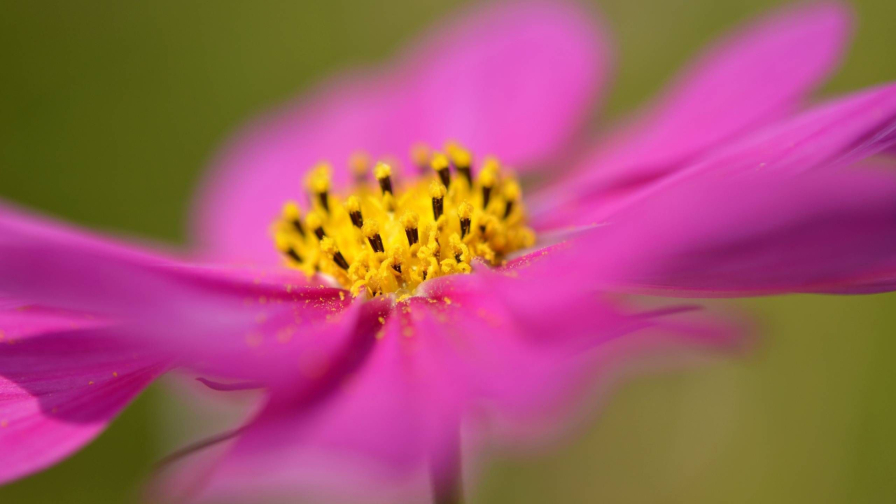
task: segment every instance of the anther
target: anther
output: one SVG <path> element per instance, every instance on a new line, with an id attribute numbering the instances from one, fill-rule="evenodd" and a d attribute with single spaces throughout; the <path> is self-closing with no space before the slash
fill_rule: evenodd
<path id="1" fill-rule="evenodd" d="M 370 158 L 364 152 L 357 152 L 352 154 L 349 160 L 349 166 L 355 179 L 356 183 L 360 185 L 366 182 L 370 164 Z"/>
<path id="2" fill-rule="evenodd" d="M 515 203 L 518 199 L 520 195 L 520 187 L 515 181 L 511 180 L 505 186 L 503 191 L 506 202 L 504 216 L 505 220 L 511 213 Z"/>
<path id="3" fill-rule="evenodd" d="M 456 170 L 467 180 L 469 186 L 472 187 L 472 176 L 471 171 L 472 157 L 469 151 L 455 144 L 449 144 L 446 149 Z"/>
<path id="4" fill-rule="evenodd" d="M 321 249 L 326 253 L 331 256 L 333 260 L 338 266 L 344 270 L 349 270 L 349 265 L 348 263 L 342 254 L 338 249 L 332 239 L 326 238 L 321 241 Z"/>
<path id="5" fill-rule="evenodd" d="M 308 186 L 312 193 L 316 195 L 320 204 L 325 211 L 329 212 L 329 200 L 330 177 L 331 169 L 329 164 L 321 162 L 310 172 L 308 179 Z"/>
<path id="6" fill-rule="evenodd" d="M 290 258 L 294 261 L 300 263 L 302 262 L 302 258 L 295 250 L 292 246 L 288 237 L 278 233 L 275 237 L 276 246 L 282 253 Z"/>
<path id="7" fill-rule="evenodd" d="M 349 270 L 349 265 L 340 251 L 337 250 L 334 254 L 333 257 L 334 262 L 340 267 L 345 270 Z"/>
<path id="8" fill-rule="evenodd" d="M 360 200 L 355 195 L 348 198 L 345 204 L 345 209 L 349 214 L 352 224 L 357 228 L 361 229 L 364 223 L 361 211 Z"/>
<path id="9" fill-rule="evenodd" d="M 419 239 L 418 227 L 419 221 L 419 217 L 417 213 L 411 211 L 404 214 L 400 220 L 405 229 L 406 234 L 409 246 L 413 246 L 414 244 L 418 243 Z"/>
<path id="10" fill-rule="evenodd" d="M 438 221 L 443 213 L 444 205 L 444 198 L 447 193 L 446 186 L 434 181 L 430 185 L 430 194 L 432 198 L 432 205 L 434 220 Z"/>
<path id="11" fill-rule="evenodd" d="M 402 268 L 401 264 L 402 258 L 402 254 L 401 250 L 396 248 L 391 250 L 390 258 L 392 262 L 391 268 L 395 271 L 400 275 L 402 272 Z"/>
<path id="12" fill-rule="evenodd" d="M 362 232 L 367 239 L 374 252 L 378 252 L 380 253 L 385 252 L 383 241 L 379 233 L 379 227 L 376 221 L 368 221 L 363 225 Z"/>
<path id="13" fill-rule="evenodd" d="M 493 158 L 487 158 L 483 164 L 482 169 L 478 177 L 479 183 L 482 189 L 482 208 L 486 209 L 489 203 L 492 190 L 497 181 L 497 175 L 499 168 L 498 162 Z"/>
<path id="14" fill-rule="evenodd" d="M 421 174 L 426 174 L 429 166 L 431 155 L 429 147 L 425 144 L 419 143 L 413 146 L 411 152 L 411 157 Z"/>
<path id="15" fill-rule="evenodd" d="M 449 162 L 447 157 L 441 153 L 437 152 L 432 155 L 430 162 L 430 166 L 438 175 L 442 183 L 445 187 L 449 187 L 450 181 Z"/>
<path id="16" fill-rule="evenodd" d="M 471 219 L 473 208 L 471 204 L 465 201 L 458 208 L 457 213 L 460 221 L 461 233 L 461 238 L 464 238 L 470 232 L 471 226 Z"/>
<path id="17" fill-rule="evenodd" d="M 285 204 L 283 208 L 283 217 L 285 221 L 289 222 L 298 233 L 303 237 L 305 237 L 305 230 L 301 220 L 301 212 L 298 206 L 295 202 L 290 201 Z"/>
<path id="18" fill-rule="evenodd" d="M 322 226 L 322 218 L 315 212 L 311 212 L 306 218 L 306 224 L 308 228 L 312 229 L 314 233 L 318 240 L 322 240 L 326 235 Z"/>
<path id="19" fill-rule="evenodd" d="M 393 191 L 391 177 L 391 168 L 387 163 L 380 162 L 375 166 L 374 173 L 376 178 L 384 195 L 387 193 L 392 195 Z"/>
<path id="20" fill-rule="evenodd" d="M 482 213 L 478 222 L 479 226 L 480 234 L 486 237 L 495 233 L 498 229 L 498 218 L 490 213 Z"/>
<path id="21" fill-rule="evenodd" d="M 457 235 L 453 234 L 450 238 L 449 242 L 451 246 L 454 251 L 454 258 L 457 263 L 461 263 L 463 258 L 463 251 L 461 242 Z"/>

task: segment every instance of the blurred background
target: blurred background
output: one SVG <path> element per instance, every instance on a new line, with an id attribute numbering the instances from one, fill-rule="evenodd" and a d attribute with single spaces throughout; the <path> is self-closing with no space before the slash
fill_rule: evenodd
<path id="1" fill-rule="evenodd" d="M 40 2 L 0 1 L 0 197 L 88 226 L 177 244 L 187 242 L 185 220 L 200 171 L 227 134 L 255 113 L 289 98 L 335 70 L 385 60 L 415 34 L 458 6 L 451 0 L 332 1 L 327 2 L 154 0 L 149 2 L 47 0 Z M 492 461 L 476 488 L 473 503 L 794 503 L 896 502 L 896 338 L 896 295 L 846 298 L 800 296 L 740 303 L 759 318 L 767 334 L 759 348 L 745 360 L 719 361 L 704 367 L 641 378 L 626 384 L 590 428 L 547 452 L 522 458 Z M 778 3 L 770 0 L 604 0 L 597 3 L 614 33 L 619 55 L 616 80 L 606 113 L 615 119 L 655 92 L 698 48 L 738 22 Z M 138 500 L 140 485 L 171 443 L 161 426 L 164 407 L 177 404 L 162 384 L 146 392 L 93 444 L 53 469 L 0 489 L 0 503 L 124 503 Z M 853 1 L 860 22 L 854 44 L 842 71 L 825 87 L 829 94 L 896 79 L 896 3 L 891 0 Z"/>

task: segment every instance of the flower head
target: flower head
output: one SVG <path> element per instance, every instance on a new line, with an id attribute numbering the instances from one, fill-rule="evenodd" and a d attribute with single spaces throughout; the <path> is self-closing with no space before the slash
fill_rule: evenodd
<path id="1" fill-rule="evenodd" d="M 356 296 L 374 297 L 394 293 L 400 301 L 411 296 L 424 281 L 446 275 L 472 272 L 475 260 L 493 266 L 501 264 L 512 253 L 532 246 L 535 242 L 534 232 L 526 226 L 526 216 L 519 185 L 512 174 L 502 172 L 498 163 L 493 158 L 475 181 L 472 176 L 473 163 L 470 152 L 454 144 L 448 144 L 453 163 L 443 154 L 436 151 L 426 163 L 434 169 L 430 176 L 415 177 L 402 187 L 394 185 L 391 165 L 378 162 L 373 170 L 377 187 L 360 176 L 347 197 L 330 194 L 330 167 L 324 164 L 310 173 L 308 179 L 310 211 L 303 221 L 299 207 L 294 201 L 287 202 L 273 228 L 275 246 L 285 257 L 287 265 L 303 271 L 310 276 L 323 273 Z"/>
<path id="2" fill-rule="evenodd" d="M 87 441 L 152 378 L 175 367 L 201 374 L 213 389 L 263 388 L 266 397 L 257 415 L 228 438 L 234 443 L 209 474 L 186 473 L 204 495 L 246 496 L 350 489 L 394 499 L 421 495 L 421 481 L 432 481 L 437 499 L 449 503 L 459 492 L 462 461 L 496 438 L 517 442 L 557 428 L 590 390 L 635 356 L 672 347 L 736 348 L 741 331 L 689 304 L 645 310 L 619 293 L 722 297 L 809 292 L 870 292 L 893 289 L 896 265 L 896 178 L 867 166 L 866 159 L 895 149 L 896 86 L 881 86 L 802 111 L 803 99 L 834 66 L 847 33 L 848 15 L 835 3 L 792 8 L 751 25 L 700 58 L 653 107 L 566 170 L 557 161 L 601 85 L 608 52 L 599 31 L 578 8 L 563 4 L 522 3 L 487 7 L 427 39 L 385 73 L 354 77 L 328 87 L 310 102 L 280 110 L 254 126 L 225 152 L 200 198 L 197 221 L 198 255 L 190 261 L 139 251 L 75 233 L 7 209 L 0 210 L 0 313 L 15 344 L 0 351 L 0 429 L 2 478 L 10 479 L 46 466 Z M 569 173 L 550 186 L 524 189 L 517 175 L 542 167 Z M 54 381 L 61 341 L 77 362 L 61 381 Z M 90 404 L 97 413 L 86 420 L 70 413 L 80 404 Z M 48 447 L 42 439 L 66 439 Z"/>

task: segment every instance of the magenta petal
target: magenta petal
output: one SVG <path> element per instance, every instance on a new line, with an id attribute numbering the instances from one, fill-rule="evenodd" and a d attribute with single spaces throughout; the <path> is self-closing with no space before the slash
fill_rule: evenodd
<path id="1" fill-rule="evenodd" d="M 285 201 L 302 198 L 304 172 L 321 159 L 334 163 L 336 186 L 350 178 L 344 166 L 352 152 L 365 151 L 375 157 L 389 156 L 405 159 L 412 144 L 422 141 L 439 148 L 445 140 L 461 140 L 482 155 L 493 153 L 514 164 L 537 161 L 559 148 L 585 116 L 590 100 L 599 89 L 608 54 L 587 14 L 568 4 L 530 2 L 497 4 L 474 11 L 413 46 L 416 50 L 381 74 L 354 76 L 329 85 L 308 99 L 255 122 L 221 155 L 199 203 L 196 230 L 205 253 L 223 261 L 277 264 L 280 260 L 269 235 L 269 227 Z"/>
<path id="2" fill-rule="evenodd" d="M 448 310 L 436 320 L 442 327 L 421 328 L 421 334 L 444 333 L 443 341 L 449 342 L 442 354 L 454 357 L 455 384 L 462 384 L 472 392 L 477 407 L 488 409 L 487 422 L 499 421 L 503 436 L 539 437 L 565 425 L 571 415 L 589 402 L 582 400 L 585 392 L 608 385 L 602 381 L 612 372 L 617 372 L 639 357 L 662 348 L 731 350 L 742 345 L 743 332 L 730 321 L 709 321 L 710 316 L 695 313 L 700 306 L 670 307 L 661 310 L 638 312 L 611 301 L 588 287 L 557 282 L 521 268 L 512 276 L 484 272 L 462 277 L 450 277 L 428 284 L 428 294 L 437 299 L 450 299 L 455 310 Z"/>
<path id="3" fill-rule="evenodd" d="M 774 172 L 781 175 L 821 168 L 838 168 L 866 158 L 896 146 L 896 84 L 888 84 L 842 97 L 755 132 L 738 141 L 717 150 L 682 173 L 682 178 L 705 172 L 738 174 L 742 172 L 759 170 Z"/>
<path id="4" fill-rule="evenodd" d="M 366 495 L 374 500 L 403 501 L 392 492 L 426 491 L 426 484 L 420 484 L 428 475 L 429 461 L 438 460 L 454 451 L 451 445 L 472 402 L 483 399 L 485 395 L 502 395 L 501 385 L 487 375 L 503 375 L 520 362 L 514 354 L 501 355 L 500 350 L 513 347 L 502 330 L 493 336 L 483 332 L 485 321 L 473 325 L 477 333 L 463 333 L 469 326 L 456 326 L 458 321 L 468 316 L 468 308 L 416 298 L 400 305 L 392 315 L 363 366 L 340 387 L 340 392 L 314 410 L 302 411 L 272 407 L 251 425 L 217 469 L 208 491 L 210 496 L 231 495 L 273 496 L 320 492 L 358 498 Z M 530 360 L 535 360 L 538 354 L 530 352 Z"/>
<path id="5" fill-rule="evenodd" d="M 629 340 L 635 330 L 650 328 L 665 333 L 689 334 L 677 342 L 688 340 L 701 346 L 726 342 L 731 334 L 669 320 L 674 311 L 629 317 L 590 292 L 577 288 L 578 296 L 553 300 L 549 296 L 560 293 L 545 285 L 535 296 L 536 285 L 497 274 L 449 277 L 428 285 L 427 298 L 412 298 L 397 305 L 366 361 L 339 386 L 339 393 L 312 408 L 277 401 L 247 428 L 211 475 L 206 497 L 313 495 L 322 492 L 390 501 L 427 489 L 422 483 L 435 464 L 437 478 L 450 477 L 442 463 L 456 455 L 458 428 L 462 439 L 481 440 L 485 433 L 497 429 L 506 437 L 539 435 L 563 421 L 583 392 L 592 388 L 592 379 L 619 369 L 629 358 L 673 341 L 656 336 Z M 466 456 L 478 447 L 464 443 Z M 625 339 L 622 349 L 606 348 Z M 528 297 L 518 294 L 530 288 Z"/>
<path id="6" fill-rule="evenodd" d="M 696 61 L 677 81 L 667 95 L 639 127 L 637 135 L 622 147 L 616 147 L 608 162 L 600 162 L 602 177 L 622 177 L 633 180 L 655 177 L 668 169 L 670 163 L 684 159 L 743 130 L 778 118 L 798 105 L 833 69 L 839 61 L 849 32 L 851 17 L 846 7 L 836 3 L 824 3 L 786 9 L 750 26 L 723 42 Z"/>
<path id="7" fill-rule="evenodd" d="M 185 357 L 187 365 L 200 372 L 215 376 L 260 382 L 292 400 L 311 401 L 328 392 L 333 382 L 337 381 L 371 350 L 371 333 L 374 326 L 378 327 L 378 318 L 388 315 L 388 306 L 380 300 L 367 302 L 359 299 L 353 301 L 329 298 L 324 294 L 310 291 L 306 293 L 283 298 L 290 303 L 278 308 L 276 299 L 270 300 L 275 306 L 242 309 L 248 313 L 256 313 L 256 322 L 225 333 L 203 332 L 176 346 Z"/>
<path id="8" fill-rule="evenodd" d="M 495 154 L 522 171 L 535 168 L 534 162 L 544 161 L 569 139 L 587 116 L 593 97 L 603 91 L 610 56 L 607 43 L 595 21 L 595 13 L 570 3 L 530 1 L 513 3 L 500 3 L 468 12 L 466 16 L 433 36 L 411 55 L 408 67 L 404 69 L 411 77 L 418 101 L 421 131 L 414 132 L 422 140 L 438 146 L 447 139 L 457 139 L 480 154 Z"/>
<path id="9" fill-rule="evenodd" d="M 127 329 L 121 334 L 151 353 L 166 352 L 180 364 L 217 378 L 264 382 L 268 386 L 298 387 L 323 371 L 349 347 L 358 327 L 377 317 L 378 303 L 354 303 L 357 309 L 345 310 L 353 303 L 342 289 L 308 287 L 301 273 L 257 270 L 251 275 L 240 269 L 184 264 L 150 254 L 105 245 L 100 239 L 87 239 L 73 231 L 59 232 L 60 226 L 42 227 L 20 216 L 0 213 L 0 295 L 19 303 L 34 304 L 60 310 L 90 314 Z"/>
<path id="10" fill-rule="evenodd" d="M 401 334 L 402 323 L 393 316 L 362 367 L 339 388 L 339 393 L 329 397 L 315 409 L 308 410 L 305 403 L 296 408 L 280 403 L 273 404 L 246 429 L 233 448 L 216 467 L 204 494 L 209 497 L 234 496 L 249 498 L 304 495 L 325 492 L 331 495 L 334 490 L 358 499 L 368 492 L 405 490 L 412 473 L 421 476 L 426 453 L 432 439 L 426 428 L 420 394 L 429 382 L 418 375 L 422 370 L 411 347 L 418 343 L 404 340 Z"/>
<path id="11" fill-rule="evenodd" d="M 8 300 L 0 306 L 0 343 L 20 342 L 25 339 L 44 334 L 68 330 L 101 328 L 110 325 L 107 321 L 88 314 L 46 308 Z"/>
<path id="12" fill-rule="evenodd" d="M 788 8 L 749 26 L 728 38 L 698 59 L 684 74 L 678 77 L 671 89 L 630 127 L 610 139 L 583 163 L 581 172 L 549 197 L 554 199 L 575 196 L 582 198 L 651 181 L 678 168 L 685 162 L 720 142 L 784 116 L 795 108 L 828 75 L 838 62 L 848 37 L 851 17 L 848 9 L 838 3 L 821 3 Z"/>
<path id="13" fill-rule="evenodd" d="M 34 299 L 23 299 L 16 288 L 10 289 L 14 274 L 23 273 L 28 264 L 20 264 L 0 274 L 0 290 L 4 297 L 0 303 L 0 483 L 12 480 L 42 469 L 64 458 L 97 436 L 127 403 L 167 367 L 168 362 L 164 354 L 127 343 L 122 335 L 109 332 L 110 320 L 94 314 L 33 305 Z M 30 240 L 64 244 L 100 255 L 110 255 L 131 261 L 144 261 L 147 257 L 136 250 L 73 232 L 48 222 L 44 222 L 3 206 L 0 210 L 0 268 L 23 257 L 10 249 L 12 244 Z M 65 260 L 65 248 L 54 248 L 58 260 Z"/>
<path id="14" fill-rule="evenodd" d="M 815 291 L 821 293 L 863 295 L 890 292 L 896 291 L 896 262 L 873 271 L 865 272 L 858 276 L 842 280 L 834 284 L 817 288 Z"/>
<path id="15" fill-rule="evenodd" d="M 151 356 L 98 329 L 68 329 L 91 324 L 80 317 L 73 317 L 64 324 L 64 315 L 35 309 L 24 312 L 0 312 L 0 328 L 10 328 L 17 336 L 8 333 L 4 341 L 0 341 L 0 460 L 0 483 L 21 477 L 57 462 L 93 439 L 141 390 L 166 369 L 166 363 L 157 356 Z M 48 333 L 54 326 L 58 328 L 56 333 Z"/>
<path id="16" fill-rule="evenodd" d="M 566 217 L 570 222 L 599 222 L 628 206 L 662 191 L 684 179 L 706 173 L 733 176 L 743 173 L 768 172 L 783 177 L 806 171 L 837 169 L 860 160 L 867 164 L 866 158 L 880 153 L 896 145 L 896 85 L 888 84 L 848 95 L 815 107 L 802 113 L 751 133 L 734 142 L 716 149 L 701 159 L 680 170 L 674 175 L 638 191 L 628 192 L 623 196 L 615 198 L 610 193 L 568 210 L 573 214 Z"/>
<path id="17" fill-rule="evenodd" d="M 160 264 L 173 263 L 173 258 L 155 244 L 153 252 L 148 252 L 149 246 L 139 247 L 120 242 L 106 237 L 102 237 L 88 231 L 67 226 L 52 219 L 31 213 L 4 201 L 0 201 L 0 243 L 20 239 L 38 240 L 47 243 L 63 243 L 67 246 L 102 254 L 125 258 L 132 261 Z"/>
<path id="18" fill-rule="evenodd" d="M 60 233 L 53 228 L 33 227 L 30 222 L 8 214 L 0 213 L 0 294 L 25 303 L 72 311 L 89 313 L 111 319 L 142 323 L 147 330 L 177 327 L 178 323 L 198 323 L 201 315 L 186 309 L 192 302 L 191 291 L 186 281 L 190 276 L 168 259 L 110 246 L 84 238 L 72 231 Z M 172 317 L 159 318 L 166 313 Z"/>
<path id="19" fill-rule="evenodd" d="M 535 264 L 532 268 L 555 272 L 560 268 L 569 272 L 563 282 L 577 283 L 585 278 L 599 286 L 659 292 L 667 294 L 709 296 L 758 295 L 826 290 L 896 263 L 896 179 L 887 173 L 857 169 L 784 175 L 760 170 L 737 176 L 706 174 L 673 184 L 615 215 L 607 225 L 593 230 L 566 253 Z"/>

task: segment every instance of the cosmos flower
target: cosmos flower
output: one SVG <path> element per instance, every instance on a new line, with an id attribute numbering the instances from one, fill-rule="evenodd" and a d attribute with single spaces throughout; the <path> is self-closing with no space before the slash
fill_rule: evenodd
<path id="1" fill-rule="evenodd" d="M 733 297 L 808 292 L 864 293 L 891 290 L 896 272 L 896 179 L 876 162 L 896 145 L 896 86 L 880 86 L 805 109 L 808 96 L 836 65 L 849 33 L 849 13 L 835 3 L 786 9 L 741 29 L 698 58 L 663 95 L 623 128 L 581 155 L 571 155 L 589 109 L 604 87 L 610 52 L 592 15 L 566 3 L 497 4 L 468 14 L 428 37 L 386 69 L 332 80 L 314 95 L 257 121 L 221 155 L 197 202 L 196 247 L 189 260 L 100 238 L 3 207 L 0 213 L 0 481 L 7 481 L 46 467 L 92 439 L 147 384 L 170 369 L 189 369 L 218 391 L 261 387 L 265 400 L 251 420 L 230 435 L 224 455 L 181 474 L 202 497 L 247 498 L 333 491 L 391 501 L 430 495 L 442 503 L 458 501 L 464 465 L 493 441 L 515 443 L 545 436 L 564 425 L 590 394 L 635 357 L 686 347 L 729 349 L 739 345 L 739 330 L 689 304 L 647 309 L 629 294 L 680 297 Z M 544 182 L 535 188 L 522 182 L 538 176 Z"/>

